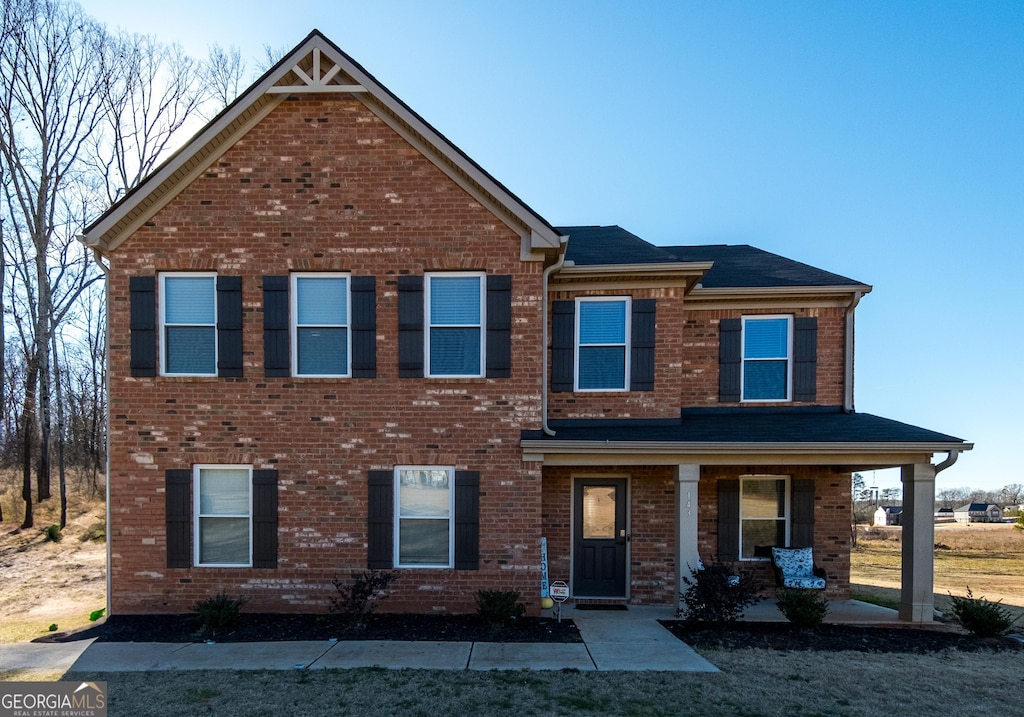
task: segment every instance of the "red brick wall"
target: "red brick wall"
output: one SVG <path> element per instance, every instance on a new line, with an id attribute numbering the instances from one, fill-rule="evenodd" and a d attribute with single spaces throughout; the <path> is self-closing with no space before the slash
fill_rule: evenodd
<path id="1" fill-rule="evenodd" d="M 564 291 L 551 292 L 549 301 L 572 300 L 577 297 L 601 295 L 630 296 L 634 299 L 656 299 L 655 360 L 655 389 L 651 391 L 562 392 L 549 394 L 549 418 L 670 418 L 679 416 L 679 404 L 682 345 L 681 323 L 679 319 L 684 309 L 681 289 L 647 289 L 619 290 L 612 283 L 607 290 Z"/>
<path id="2" fill-rule="evenodd" d="M 572 532 L 571 509 L 573 477 L 630 476 L 630 583 L 631 602 L 637 604 L 670 604 L 674 602 L 673 586 L 675 578 L 675 490 L 674 469 L 669 466 L 628 466 L 618 470 L 595 470 L 582 467 L 546 467 L 543 472 L 543 533 L 548 539 L 549 578 L 569 580 Z M 828 572 L 827 596 L 833 600 L 849 597 L 850 501 L 850 473 L 837 473 L 826 467 L 703 466 L 698 487 L 698 539 L 700 556 L 707 564 L 717 560 L 718 540 L 717 480 L 752 474 L 790 475 L 794 478 L 813 478 L 815 482 L 815 519 L 814 542 L 816 564 Z M 752 570 L 767 595 L 774 591 L 774 580 L 768 562 L 743 561 L 736 566 Z"/>
<path id="3" fill-rule="evenodd" d="M 634 604 L 668 604 L 674 601 L 672 590 L 675 571 L 675 493 L 672 467 L 662 466 L 629 466 L 617 471 L 597 470 L 583 468 L 551 467 L 544 468 L 543 532 L 548 541 L 549 576 L 551 580 L 562 579 L 569 583 L 572 576 L 570 563 L 572 532 L 571 513 L 573 478 L 605 476 L 629 476 L 630 516 L 628 523 L 631 536 L 629 551 L 630 602 Z"/>
<path id="4" fill-rule="evenodd" d="M 841 308 L 746 310 L 741 308 L 724 310 L 720 309 L 699 309 L 699 304 L 686 303 L 686 310 L 682 320 L 681 385 L 680 402 L 682 407 L 705 407 L 723 405 L 719 401 L 719 322 L 723 319 L 762 314 L 788 314 L 797 317 L 818 317 L 817 405 L 842 405 L 844 398 L 845 310 Z M 795 405 L 789 402 L 778 405 Z"/>
<path id="5" fill-rule="evenodd" d="M 722 479 L 736 479 L 743 475 L 787 475 L 794 479 L 811 478 L 815 479 L 814 544 L 815 564 L 828 572 L 826 595 L 833 600 L 849 598 L 850 582 L 850 540 L 851 474 L 838 472 L 830 467 L 792 466 L 703 466 L 698 487 L 699 501 L 699 526 L 698 531 L 699 551 L 703 561 L 714 562 L 718 556 L 718 499 L 717 480 Z M 741 561 L 735 566 L 752 570 L 768 594 L 774 590 L 774 579 L 768 561 Z"/>
<path id="6" fill-rule="evenodd" d="M 366 569 L 366 472 L 399 464 L 448 465 L 481 472 L 481 570 L 403 570 L 385 610 L 471 611 L 476 589 L 516 589 L 535 602 L 539 577 L 540 467 L 521 462 L 520 429 L 539 427 L 541 368 L 541 264 L 520 261 L 520 238 L 354 99 L 310 96 L 281 104 L 111 256 L 110 292 L 112 612 L 187 611 L 195 601 L 220 591 L 247 596 L 250 610 L 325 610 L 331 579 Z M 398 379 L 396 275 L 466 268 L 513 276 L 513 379 Z M 262 276 L 293 270 L 340 270 L 377 277 L 377 379 L 263 378 Z M 177 270 L 209 270 L 242 278 L 244 325 L 244 378 L 130 378 L 128 277 Z M 164 471 L 199 463 L 238 463 L 279 470 L 279 568 L 275 570 L 211 568 L 166 569 Z"/>

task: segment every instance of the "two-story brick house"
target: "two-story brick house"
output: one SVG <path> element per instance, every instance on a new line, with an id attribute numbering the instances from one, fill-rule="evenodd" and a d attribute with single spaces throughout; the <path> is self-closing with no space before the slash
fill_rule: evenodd
<path id="1" fill-rule="evenodd" d="M 765 569 L 764 552 L 770 545 L 811 545 L 829 576 L 829 595 L 848 595 L 850 473 L 868 468 L 904 466 L 905 502 L 915 521 L 905 544 L 903 616 L 914 621 L 931 619 L 931 518 L 935 452 L 954 456 L 971 447 L 960 439 L 853 411 L 853 313 L 869 286 L 746 246 L 656 247 L 617 227 L 554 227 L 507 190 L 322 35 L 314 31 L 173 157 L 87 229 L 84 237 L 109 276 L 109 597 L 111 613 L 178 612 L 219 591 L 243 595 L 262 611 L 321 611 L 333 579 L 378 567 L 399 571 L 388 610 L 470 612 L 478 589 L 517 589 L 538 610 L 541 537 L 547 537 L 551 577 L 570 580 L 574 598 L 670 604 L 686 566 L 714 558 Z"/>

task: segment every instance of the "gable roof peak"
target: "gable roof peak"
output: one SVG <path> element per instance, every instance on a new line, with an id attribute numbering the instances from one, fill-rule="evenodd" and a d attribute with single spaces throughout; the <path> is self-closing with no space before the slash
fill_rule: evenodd
<path id="1" fill-rule="evenodd" d="M 359 100 L 381 120 L 521 237 L 523 254 L 559 249 L 563 238 L 550 224 L 422 118 L 316 28 L 174 154 L 84 230 L 82 241 L 104 255 L 114 250 L 217 160 L 240 138 L 290 96 L 306 93 L 327 93 L 346 94 Z"/>

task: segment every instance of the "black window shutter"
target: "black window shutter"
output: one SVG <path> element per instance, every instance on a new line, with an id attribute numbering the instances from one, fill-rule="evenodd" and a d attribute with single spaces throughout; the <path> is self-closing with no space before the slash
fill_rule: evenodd
<path id="1" fill-rule="evenodd" d="M 455 471 L 455 570 L 479 570 L 479 509 L 480 477 L 478 471 Z"/>
<path id="2" fill-rule="evenodd" d="M 216 285 L 217 305 L 218 377 L 241 377 L 243 373 L 242 328 L 242 281 L 240 276 L 218 276 Z"/>
<path id="3" fill-rule="evenodd" d="M 393 568 L 394 512 L 394 472 L 385 470 L 371 470 L 368 474 L 368 521 L 367 552 L 369 569 L 389 569 Z"/>
<path id="4" fill-rule="evenodd" d="M 486 283 L 486 374 L 487 378 L 509 378 L 511 374 L 511 331 L 512 327 L 511 312 L 512 288 L 511 276 L 505 275 L 487 276 Z"/>
<path id="5" fill-rule="evenodd" d="M 817 317 L 800 317 L 795 319 L 794 328 L 793 401 L 812 402 L 816 401 L 817 328 Z"/>
<path id="6" fill-rule="evenodd" d="M 424 377 L 424 278 L 420 276 L 403 275 L 398 277 L 397 285 L 398 291 L 398 329 L 399 351 L 399 377 L 404 378 Z"/>
<path id="7" fill-rule="evenodd" d="M 130 331 L 131 375 L 135 377 L 149 377 L 156 376 L 157 359 L 156 354 L 156 276 L 137 276 L 129 278 L 130 302 Z"/>
<path id="8" fill-rule="evenodd" d="M 289 276 L 263 276 L 264 344 L 264 373 L 266 377 L 290 377 L 289 287 Z"/>
<path id="9" fill-rule="evenodd" d="M 165 472 L 165 500 L 167 568 L 190 568 L 192 563 L 191 523 L 192 511 L 191 489 L 192 479 L 192 471 L 188 469 L 170 469 Z"/>
<path id="10" fill-rule="evenodd" d="M 718 481 L 718 546 L 719 560 L 723 562 L 739 561 L 740 501 L 740 481 L 736 479 L 723 479 Z"/>
<path id="11" fill-rule="evenodd" d="M 271 469 L 253 470 L 253 527 L 253 567 L 276 569 L 278 565 L 278 471 Z"/>
<path id="12" fill-rule="evenodd" d="M 574 353 L 575 331 L 575 301 L 554 301 L 552 305 L 551 328 L 551 392 L 572 392 L 574 388 Z"/>
<path id="13" fill-rule="evenodd" d="M 790 540 L 791 546 L 795 548 L 813 547 L 814 539 L 814 521 L 815 483 L 814 479 L 797 479 L 792 481 L 792 510 Z"/>
<path id="14" fill-rule="evenodd" d="M 352 345 L 351 373 L 353 378 L 376 378 L 376 279 L 372 276 L 352 276 L 351 281 L 351 295 L 352 315 L 351 319 Z"/>
<path id="15" fill-rule="evenodd" d="M 739 402 L 741 398 L 741 372 L 742 350 L 741 342 L 742 328 L 742 319 L 721 319 L 719 329 L 719 402 Z"/>
<path id="16" fill-rule="evenodd" d="M 631 352 L 631 370 L 630 391 L 654 391 L 655 369 L 656 299 L 642 299 L 632 301 Z"/>

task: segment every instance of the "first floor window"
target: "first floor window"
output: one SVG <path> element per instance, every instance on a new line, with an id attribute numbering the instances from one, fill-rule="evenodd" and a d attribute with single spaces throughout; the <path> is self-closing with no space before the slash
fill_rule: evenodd
<path id="1" fill-rule="evenodd" d="M 349 310 L 349 276 L 337 274 L 292 274 L 294 339 L 293 374 L 299 376 L 335 376 L 346 377 L 350 375 L 349 357 L 350 353 Z"/>
<path id="2" fill-rule="evenodd" d="M 786 547 L 789 543 L 789 493 L 788 488 L 789 478 L 784 476 L 750 476 L 741 478 L 740 485 L 740 559 L 753 559 L 770 557 L 770 547 Z"/>
<path id="3" fill-rule="evenodd" d="M 454 513 L 454 469 L 447 467 L 420 467 L 402 466 L 395 469 L 396 489 L 396 514 L 395 565 L 399 567 L 451 567 L 454 550 L 454 532 L 451 527 Z"/>
<path id="4" fill-rule="evenodd" d="M 483 324 L 485 283 L 483 274 L 428 274 L 426 278 L 427 376 L 466 377 L 479 377 L 483 375 L 484 357 Z"/>
<path id="5" fill-rule="evenodd" d="M 195 466 L 194 471 L 194 489 L 196 517 L 195 524 L 195 564 L 210 566 L 247 566 L 252 564 L 251 496 L 252 470 L 250 466 Z"/>
<path id="6" fill-rule="evenodd" d="M 790 401 L 791 317 L 748 317 L 743 320 L 742 400 L 747 401 Z"/>
<path id="7" fill-rule="evenodd" d="M 160 312 L 162 331 L 161 367 L 163 375 L 217 376 L 216 275 L 211 273 L 203 274 L 161 274 Z"/>
<path id="8" fill-rule="evenodd" d="M 630 302 L 628 298 L 588 298 L 577 299 L 576 382 L 576 391 L 589 391 L 627 390 L 629 331 Z"/>

